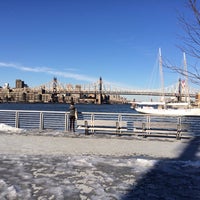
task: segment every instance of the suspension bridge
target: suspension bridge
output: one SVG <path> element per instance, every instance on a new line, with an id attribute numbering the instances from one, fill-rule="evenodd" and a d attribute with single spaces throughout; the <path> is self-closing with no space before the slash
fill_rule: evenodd
<path id="1" fill-rule="evenodd" d="M 77 94 L 98 94 L 100 93 L 108 95 L 122 95 L 120 96 L 127 95 L 134 95 L 155 96 L 164 96 L 162 95 L 169 96 L 173 96 L 178 93 L 179 84 L 178 82 L 172 85 L 168 86 L 163 89 L 159 88 L 155 89 L 129 89 L 121 87 L 103 83 L 102 79 L 101 79 L 94 83 L 82 84 L 76 84 L 74 85 L 69 83 L 65 84 L 60 82 L 55 78 L 53 80 L 49 82 L 33 88 L 32 89 L 36 91 L 43 89 L 47 92 L 51 93 L 64 94 L 68 93 Z M 187 89 L 184 85 L 182 88 L 182 93 L 183 95 L 187 93 L 189 90 L 189 96 L 191 97 L 195 97 L 200 91 L 199 89 L 195 88 L 191 88 L 191 87 Z"/>

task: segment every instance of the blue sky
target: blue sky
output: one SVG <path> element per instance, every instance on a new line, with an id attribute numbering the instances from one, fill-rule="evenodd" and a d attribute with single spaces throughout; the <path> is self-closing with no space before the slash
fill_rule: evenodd
<path id="1" fill-rule="evenodd" d="M 157 62 L 158 48 L 162 48 L 162 55 L 175 65 L 182 65 L 182 53 L 178 47 L 181 43 L 179 35 L 184 34 L 178 20 L 179 13 L 183 13 L 187 16 L 186 0 L 5 0 L 0 0 L 0 25 L 1 29 L 0 34 L 0 86 L 9 83 L 11 87 L 15 87 L 15 79 L 22 79 L 31 87 L 38 86 L 51 81 L 55 75 L 59 81 L 65 84 L 69 83 L 74 84 L 87 84 L 97 82 L 101 75 L 104 83 L 119 86 L 123 88 L 145 88 L 149 87 L 155 67 Z M 165 69 L 165 85 L 170 85 L 177 81 L 178 75 Z M 158 82 L 152 86 L 154 88 L 159 86 Z"/>

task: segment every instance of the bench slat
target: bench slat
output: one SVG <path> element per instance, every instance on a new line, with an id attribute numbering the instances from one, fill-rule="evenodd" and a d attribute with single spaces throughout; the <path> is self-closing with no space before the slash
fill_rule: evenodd
<path id="1" fill-rule="evenodd" d="M 77 120 L 77 129 L 83 129 L 90 131 L 94 133 L 96 131 L 110 131 L 118 133 L 121 133 L 123 131 L 127 131 L 127 122 L 121 121 L 106 120 L 93 120 L 95 121 L 88 120 L 90 121 L 84 120 Z M 87 127 L 86 125 L 87 123 Z"/>
<path id="2" fill-rule="evenodd" d="M 177 129 L 178 123 L 166 122 L 167 123 L 163 122 L 152 122 L 149 124 L 145 122 L 137 122 L 135 123 L 134 121 L 134 127 L 136 128 L 140 128 L 144 125 L 142 124 L 145 124 L 145 127 L 148 128 L 150 127 L 152 129 Z M 180 124 L 181 127 L 179 127 L 183 130 L 187 130 L 188 129 L 188 125 L 184 124 Z"/>

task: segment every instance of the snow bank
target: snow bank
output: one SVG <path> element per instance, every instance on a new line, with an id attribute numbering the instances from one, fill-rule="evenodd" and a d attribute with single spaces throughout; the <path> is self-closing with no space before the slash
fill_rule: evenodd
<path id="1" fill-rule="evenodd" d="M 10 126 L 2 123 L 0 123 L 0 130 L 1 132 L 5 132 L 20 133 L 24 131 L 25 130 L 17 128 L 13 127 Z"/>

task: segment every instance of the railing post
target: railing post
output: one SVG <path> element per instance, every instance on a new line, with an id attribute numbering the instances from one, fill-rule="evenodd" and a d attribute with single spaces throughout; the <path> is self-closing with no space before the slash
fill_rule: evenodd
<path id="1" fill-rule="evenodd" d="M 94 113 L 91 113 L 91 131 L 93 135 L 94 133 L 94 127 L 95 121 L 94 123 L 95 119 Z"/>
<path id="2" fill-rule="evenodd" d="M 121 134 L 121 129 L 122 123 L 121 125 L 122 118 L 121 114 L 118 114 L 118 121 L 116 123 L 116 132 Z"/>
<path id="3" fill-rule="evenodd" d="M 181 117 L 178 117 L 177 128 L 177 133 L 176 137 L 177 139 L 181 139 Z"/>
<path id="4" fill-rule="evenodd" d="M 65 131 L 68 131 L 69 129 L 69 117 L 67 113 L 65 113 Z"/>
<path id="5" fill-rule="evenodd" d="M 142 125 L 142 130 L 144 139 L 146 136 L 147 138 L 146 132 L 147 128 L 146 127 L 146 123 L 143 122 Z"/>
<path id="6" fill-rule="evenodd" d="M 147 127 L 150 131 L 151 127 L 151 116 L 149 114 L 147 117 Z"/>
<path id="7" fill-rule="evenodd" d="M 15 116 L 15 127 L 18 128 L 19 128 L 19 113 L 20 112 L 16 111 Z"/>
<path id="8" fill-rule="evenodd" d="M 44 117 L 43 112 L 40 112 L 40 130 L 43 130 L 44 128 Z"/>
<path id="9" fill-rule="evenodd" d="M 121 114 L 118 114 L 118 122 L 122 121 L 122 117 Z"/>

